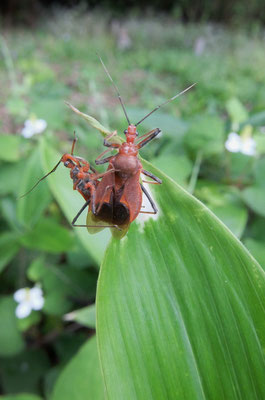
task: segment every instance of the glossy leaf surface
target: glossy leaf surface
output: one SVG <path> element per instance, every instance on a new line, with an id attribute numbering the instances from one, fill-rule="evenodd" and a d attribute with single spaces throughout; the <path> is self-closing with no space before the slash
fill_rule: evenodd
<path id="1" fill-rule="evenodd" d="M 107 250 L 100 274 L 97 297 L 97 330 L 100 355 L 108 399 L 114 400 L 181 399 L 260 399 L 265 397 L 265 362 L 263 349 L 265 340 L 265 276 L 262 269 L 243 246 L 219 220 L 202 204 L 149 164 L 145 163 L 144 167 L 163 179 L 163 186 L 151 187 L 160 212 L 157 220 L 149 218 L 144 225 L 136 222 L 132 225 L 127 236 L 120 241 L 113 239 Z"/>

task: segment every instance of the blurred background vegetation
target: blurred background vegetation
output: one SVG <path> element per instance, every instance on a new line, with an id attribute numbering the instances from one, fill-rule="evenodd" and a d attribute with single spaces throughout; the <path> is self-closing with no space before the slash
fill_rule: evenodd
<path id="1" fill-rule="evenodd" d="M 101 136 L 63 104 L 65 100 L 121 134 L 127 125 L 113 89 L 98 60 L 96 51 L 102 56 L 121 92 L 131 120 L 135 122 L 158 104 L 197 81 L 196 87 L 149 118 L 139 127 L 140 135 L 156 127 L 162 128 L 162 135 L 142 151 L 142 155 L 205 203 L 244 243 L 265 268 L 265 156 L 265 105 L 264 8 L 261 1 L 210 2 L 206 0 L 195 3 L 188 0 L 159 2 L 125 2 L 96 1 L 84 2 L 73 7 L 73 3 L 52 2 L 18 1 L 1 2 L 0 71 L 0 267 L 1 274 L 0 289 L 0 384 L 2 393 L 31 393 L 42 398 L 50 398 L 59 375 L 88 337 L 93 336 L 95 327 L 94 304 L 98 271 L 109 236 L 108 232 L 91 237 L 87 233 L 73 230 L 69 223 L 82 204 L 79 193 L 73 193 L 68 171 L 60 165 L 56 181 L 43 182 L 28 197 L 18 200 L 39 178 L 51 170 L 62 153 L 70 151 L 74 129 L 79 139 L 75 152 L 92 162 L 103 149 Z M 44 301 L 24 318 L 16 311 L 19 301 L 14 300 L 14 293 L 21 288 L 30 288 L 41 287 Z M 27 295 L 28 307 L 31 293 L 28 289 Z"/>

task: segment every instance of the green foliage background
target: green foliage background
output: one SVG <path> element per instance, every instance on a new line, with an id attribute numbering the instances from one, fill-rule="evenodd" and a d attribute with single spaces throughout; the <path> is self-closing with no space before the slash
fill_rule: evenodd
<path id="1" fill-rule="evenodd" d="M 93 162 L 103 149 L 101 136 L 83 120 L 78 117 L 63 103 L 65 99 L 84 112 L 97 118 L 103 125 L 122 133 L 127 125 L 113 90 L 99 63 L 96 51 L 103 57 L 115 81 L 119 87 L 131 119 L 135 122 L 157 105 L 192 83 L 197 82 L 196 88 L 147 119 L 139 128 L 140 134 L 159 126 L 163 132 L 160 138 L 142 150 L 141 156 L 150 161 L 209 207 L 246 246 L 264 268 L 265 264 L 264 242 L 265 238 L 265 158 L 265 66 L 263 42 L 263 31 L 255 26 L 247 31 L 205 24 L 184 26 L 172 18 L 128 18 L 126 25 L 119 21 L 111 21 L 97 14 L 81 15 L 77 12 L 62 12 L 37 26 L 35 31 L 25 29 L 1 32 L 0 78 L 1 82 L 0 135 L 0 318 L 1 322 L 0 343 L 0 384 L 5 399 L 29 400 L 41 398 L 56 399 L 67 398 L 74 386 L 69 377 L 76 381 L 76 387 L 81 384 L 85 393 L 91 389 L 90 398 L 104 398 L 94 339 L 87 341 L 95 332 L 95 312 L 94 305 L 98 270 L 110 237 L 107 231 L 90 237 L 85 230 L 73 230 L 69 224 L 83 204 L 81 196 L 73 190 L 68 170 L 60 166 L 52 178 L 42 183 L 29 196 L 18 200 L 18 196 L 26 192 L 37 180 L 54 166 L 63 152 L 70 152 L 74 129 L 79 137 L 75 153 Z M 13 293 L 20 287 L 32 287 L 36 282 L 42 285 L 45 298 L 44 308 L 22 320 L 16 319 Z M 229 153 L 223 147 L 228 133 L 235 129 L 242 134 L 251 134 L 258 144 L 256 157 Z M 32 116 L 45 119 L 48 125 L 43 134 L 26 140 L 20 134 L 25 120 Z M 75 373 L 85 368 L 95 387 L 88 386 Z M 81 392 L 68 398 L 84 398 Z"/>

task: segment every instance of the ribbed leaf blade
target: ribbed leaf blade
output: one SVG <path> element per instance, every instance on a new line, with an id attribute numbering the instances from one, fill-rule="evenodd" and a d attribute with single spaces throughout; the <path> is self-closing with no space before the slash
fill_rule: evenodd
<path id="1" fill-rule="evenodd" d="M 163 186 L 156 186 L 153 191 L 160 212 L 157 220 L 149 219 L 143 227 L 137 222 L 132 225 L 127 236 L 121 240 L 112 239 L 102 266 L 97 292 L 97 332 L 100 355 L 108 399 L 146 399 L 189 399 L 265 399 L 265 361 L 262 349 L 265 339 L 265 275 L 261 268 L 244 247 L 218 219 L 201 203 L 148 164 L 144 167 L 163 179 Z"/>

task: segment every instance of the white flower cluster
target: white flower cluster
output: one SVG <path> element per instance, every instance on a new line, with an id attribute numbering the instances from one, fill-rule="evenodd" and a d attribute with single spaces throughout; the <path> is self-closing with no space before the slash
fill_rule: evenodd
<path id="1" fill-rule="evenodd" d="M 26 138 L 30 138 L 35 135 L 38 134 L 42 133 L 46 128 L 47 127 L 47 123 L 45 120 L 41 119 L 36 119 L 32 118 L 25 121 L 24 126 L 20 134 Z"/>
<path id="2" fill-rule="evenodd" d="M 241 136 L 234 132 L 230 132 L 232 133 L 229 133 L 228 138 L 225 143 L 225 145 L 226 149 L 230 152 L 237 153 L 239 152 L 246 155 L 253 156 L 256 154 L 256 143 L 254 139 L 250 136 L 245 136 L 243 135 Z"/>
<path id="3" fill-rule="evenodd" d="M 22 288 L 18 290 L 14 293 L 14 300 L 18 303 L 19 303 L 17 307 L 15 312 L 17 317 L 20 319 L 24 318 L 30 315 L 31 311 L 34 310 L 41 310 L 44 304 L 44 301 L 43 292 L 41 288 L 37 286 L 36 286 L 32 288 Z"/>

